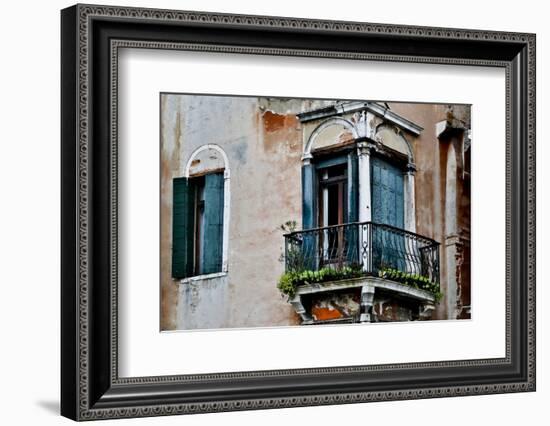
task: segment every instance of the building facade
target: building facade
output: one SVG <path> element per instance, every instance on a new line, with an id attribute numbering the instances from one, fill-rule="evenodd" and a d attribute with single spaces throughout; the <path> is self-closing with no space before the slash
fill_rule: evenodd
<path id="1" fill-rule="evenodd" d="M 161 330 L 283 326 L 341 322 L 362 322 L 470 318 L 470 107 L 462 105 L 450 105 L 165 94 L 161 95 Z"/>

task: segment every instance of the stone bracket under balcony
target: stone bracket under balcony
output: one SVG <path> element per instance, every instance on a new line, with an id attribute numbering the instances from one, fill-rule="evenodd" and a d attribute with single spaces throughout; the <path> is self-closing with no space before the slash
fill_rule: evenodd
<path id="1" fill-rule="evenodd" d="M 435 297 L 432 293 L 396 282 L 388 279 L 371 276 L 304 285 L 298 287 L 294 296 L 289 301 L 297 313 L 301 316 L 303 325 L 324 323 L 347 322 L 374 322 L 420 320 L 430 319 L 435 306 Z M 345 316 L 338 318 L 316 318 L 313 307 L 309 306 L 312 296 L 326 306 L 332 304 L 331 299 L 337 295 L 346 294 L 346 290 L 360 292 L 358 303 L 348 299 L 353 315 Z M 309 303 L 305 299 L 310 298 Z"/>

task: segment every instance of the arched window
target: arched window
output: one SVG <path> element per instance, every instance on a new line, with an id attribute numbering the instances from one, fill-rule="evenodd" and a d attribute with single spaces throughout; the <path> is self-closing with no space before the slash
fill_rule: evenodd
<path id="1" fill-rule="evenodd" d="M 200 147 L 191 154 L 185 170 L 185 176 L 173 179 L 172 277 L 178 279 L 196 276 L 202 276 L 227 272 L 227 251 L 229 208 L 229 171 L 226 153 L 218 146 L 211 143 Z"/>

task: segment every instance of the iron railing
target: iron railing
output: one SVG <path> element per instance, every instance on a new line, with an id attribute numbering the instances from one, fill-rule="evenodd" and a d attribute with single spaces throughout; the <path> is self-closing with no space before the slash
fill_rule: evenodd
<path id="1" fill-rule="evenodd" d="M 285 265 L 286 271 L 300 271 L 311 270 L 315 271 L 325 268 L 341 270 L 345 267 L 360 271 L 366 275 L 374 275 L 378 276 L 380 271 L 391 269 L 428 278 L 435 283 L 439 283 L 439 243 L 426 237 L 391 226 L 369 222 L 358 222 L 292 232 L 284 235 L 285 239 Z"/>

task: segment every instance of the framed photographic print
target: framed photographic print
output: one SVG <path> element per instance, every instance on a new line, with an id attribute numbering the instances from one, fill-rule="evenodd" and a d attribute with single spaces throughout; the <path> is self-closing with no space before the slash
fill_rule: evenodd
<path id="1" fill-rule="evenodd" d="M 78 5 L 62 10 L 62 414 L 75 420 L 132 417 L 528 391 L 535 391 L 535 35 L 527 34 L 87 5 Z"/>

